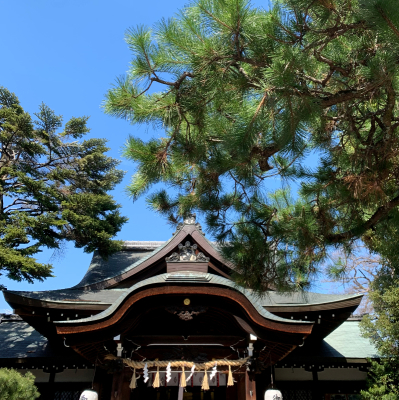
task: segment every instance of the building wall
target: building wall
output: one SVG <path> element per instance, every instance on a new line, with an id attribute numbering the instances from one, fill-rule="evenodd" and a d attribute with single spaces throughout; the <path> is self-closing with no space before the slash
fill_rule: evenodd
<path id="1" fill-rule="evenodd" d="M 312 381 L 313 379 L 312 372 L 308 372 L 303 368 L 275 368 L 275 380 L 278 381 Z"/>
<path id="2" fill-rule="evenodd" d="M 359 368 L 337 368 L 327 367 L 322 371 L 317 372 L 319 381 L 365 381 L 367 377 L 367 372 L 360 371 Z M 275 368 L 275 377 L 276 381 L 313 381 L 313 376 L 311 371 L 307 371 L 303 368 Z"/>
<path id="3" fill-rule="evenodd" d="M 66 369 L 63 371 L 55 374 L 54 383 L 72 382 L 70 383 L 79 382 L 92 382 L 94 374 L 94 369 Z M 39 369 L 18 369 L 17 371 L 22 374 L 24 374 L 28 371 L 35 376 L 35 383 L 43 383 L 50 382 L 50 373 Z"/>

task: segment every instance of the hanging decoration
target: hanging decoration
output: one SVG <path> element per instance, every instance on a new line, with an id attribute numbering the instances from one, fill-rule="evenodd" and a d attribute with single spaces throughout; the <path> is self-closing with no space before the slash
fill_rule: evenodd
<path id="1" fill-rule="evenodd" d="M 229 370 L 228 377 L 227 386 L 233 386 L 234 384 L 231 368 L 230 364 L 229 366 Z"/>
<path id="2" fill-rule="evenodd" d="M 171 372 L 171 366 L 170 362 L 169 362 L 166 369 L 166 381 L 168 384 L 170 380 L 172 375 Z"/>
<path id="3" fill-rule="evenodd" d="M 209 386 L 207 370 L 205 370 L 203 381 L 201 388 L 204 390 L 209 390 Z"/>
<path id="4" fill-rule="evenodd" d="M 210 375 L 210 380 L 211 380 L 216 376 L 217 370 L 217 361 L 212 369 L 212 371 Z"/>
<path id="5" fill-rule="evenodd" d="M 186 382 L 190 380 L 192 377 L 194 373 L 195 368 L 195 364 L 193 364 L 191 368 L 191 372 L 189 376 L 186 381 Z"/>
<path id="6" fill-rule="evenodd" d="M 159 371 L 159 367 L 158 365 L 156 375 L 152 386 L 155 388 L 158 388 L 160 385 L 160 378 Z"/>
<path id="7" fill-rule="evenodd" d="M 147 363 L 145 363 L 143 371 L 144 377 L 144 383 L 147 383 L 148 379 L 149 381 L 148 367 Z"/>
<path id="8" fill-rule="evenodd" d="M 180 381 L 180 387 L 184 388 L 185 386 L 186 388 L 186 384 L 185 369 L 183 365 L 182 370 Z"/>
<path id="9" fill-rule="evenodd" d="M 130 385 L 132 389 L 137 387 L 136 369 L 143 369 L 144 382 L 147 382 L 149 378 L 149 368 L 157 367 L 157 369 L 155 378 L 152 384 L 154 388 L 160 387 L 160 368 L 166 368 L 166 379 L 165 384 L 171 380 L 172 374 L 172 368 L 181 368 L 182 372 L 179 384 L 180 387 L 186 387 L 186 382 L 191 381 L 195 370 L 201 371 L 205 371 L 202 387 L 203 390 L 209 390 L 209 379 L 213 379 L 217 373 L 217 366 L 228 366 L 228 373 L 227 386 L 233 386 L 234 384 L 231 367 L 240 367 L 247 363 L 249 359 L 249 357 L 233 360 L 221 359 L 203 363 L 196 363 L 188 361 L 161 361 L 157 360 L 151 361 L 136 361 L 129 359 L 122 359 L 111 354 L 105 356 L 105 360 L 120 360 L 127 366 L 134 370 Z M 191 368 L 190 374 L 186 380 L 185 376 L 185 367 Z M 206 371 L 212 367 L 212 371 L 209 378 Z"/>
<path id="10" fill-rule="evenodd" d="M 135 370 L 134 368 L 132 377 L 129 387 L 131 389 L 135 389 L 137 387 L 136 380 L 136 368 Z"/>

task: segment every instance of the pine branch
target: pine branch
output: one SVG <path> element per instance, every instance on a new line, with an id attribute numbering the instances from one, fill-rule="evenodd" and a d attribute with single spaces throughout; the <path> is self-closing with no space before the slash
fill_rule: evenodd
<path id="1" fill-rule="evenodd" d="M 360 235 L 370 229 L 375 228 L 378 223 L 388 215 L 390 211 L 399 205 L 399 196 L 397 196 L 384 205 L 379 207 L 369 219 L 364 223 L 360 225 L 345 232 L 340 233 L 336 234 L 329 234 L 325 235 L 329 243 L 338 243 L 344 240 L 349 240 Z"/>
<path id="2" fill-rule="evenodd" d="M 399 38 L 399 31 L 393 23 L 392 21 L 386 14 L 382 8 L 383 7 L 377 6 L 376 9 L 387 23 L 389 27 L 398 38 Z"/>

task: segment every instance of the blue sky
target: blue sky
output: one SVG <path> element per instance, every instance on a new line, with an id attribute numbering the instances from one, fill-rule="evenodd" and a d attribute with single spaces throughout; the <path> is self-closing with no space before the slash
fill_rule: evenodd
<path id="1" fill-rule="evenodd" d="M 106 1 L 102 0 L 0 0 L 1 23 L 0 28 L 1 45 L 0 84 L 15 92 L 25 110 L 32 113 L 37 111 L 39 103 L 44 102 L 59 114 L 63 115 L 65 123 L 72 116 L 88 115 L 92 137 L 108 138 L 111 156 L 121 159 L 121 149 L 129 134 L 147 139 L 160 133 L 145 127 L 130 126 L 127 122 L 107 116 L 100 109 L 105 94 L 117 77 L 127 71 L 131 55 L 124 40 L 124 34 L 127 28 L 142 24 L 150 26 L 163 17 L 171 17 L 180 8 L 187 4 L 187 0 L 149 0 L 145 1 L 121 0 Z M 120 168 L 127 171 L 123 182 L 112 194 L 123 207 L 122 212 L 130 218 L 118 236 L 120 240 L 167 240 L 174 230 L 161 218 L 147 208 L 144 198 L 134 203 L 125 195 L 124 190 L 134 170 L 133 164 L 123 159 Z M 11 290 L 45 290 L 69 287 L 79 282 L 87 269 L 92 256 L 69 245 L 63 253 L 52 257 L 53 252 L 45 251 L 38 257 L 40 261 L 47 262 L 51 259 L 56 277 L 32 285 L 24 282 L 14 282 L 1 277 L 1 282 Z M 0 312 L 10 308 L 0 295 Z M 267 8 L 268 1 L 255 0 L 252 4 Z"/>

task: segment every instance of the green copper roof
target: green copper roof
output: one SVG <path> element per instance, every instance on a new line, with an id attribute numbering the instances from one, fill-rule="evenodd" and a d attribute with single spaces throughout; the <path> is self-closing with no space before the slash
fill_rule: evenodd
<path id="1" fill-rule="evenodd" d="M 299 362 L 304 361 L 308 362 L 320 363 L 329 361 L 334 362 L 334 361 L 353 362 L 379 357 L 377 350 L 373 344 L 366 338 L 361 335 L 359 320 L 347 320 L 321 341 L 320 342 L 306 341 L 303 347 L 298 347 L 287 357 L 281 361 L 281 365 L 288 362 Z"/>
<path id="2" fill-rule="evenodd" d="M 361 335 L 359 321 L 349 321 L 351 320 L 345 322 L 324 339 L 325 347 L 324 345 L 322 355 L 326 357 L 336 357 L 339 355 L 346 358 L 376 358 L 378 353 L 376 348 L 369 340 Z"/>

